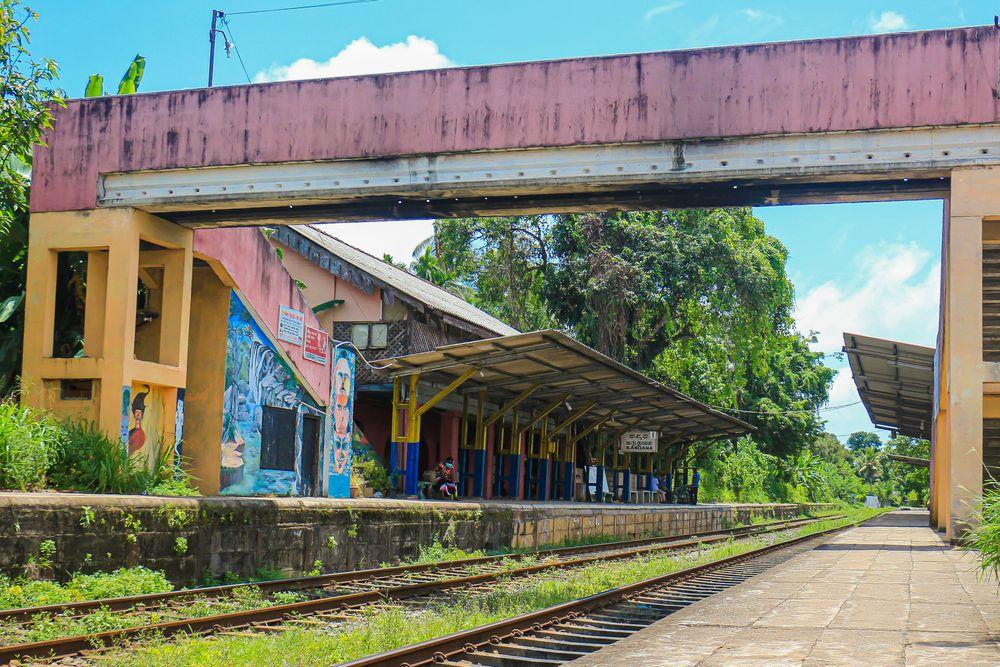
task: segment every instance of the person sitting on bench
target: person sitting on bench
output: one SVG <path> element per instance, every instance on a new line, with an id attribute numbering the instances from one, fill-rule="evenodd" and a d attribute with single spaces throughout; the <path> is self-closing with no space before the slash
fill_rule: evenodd
<path id="1" fill-rule="evenodd" d="M 437 466 L 434 486 L 440 493 L 444 497 L 450 499 L 456 499 L 458 492 L 457 484 L 455 483 L 456 475 L 453 458 L 449 456 L 441 463 Z"/>

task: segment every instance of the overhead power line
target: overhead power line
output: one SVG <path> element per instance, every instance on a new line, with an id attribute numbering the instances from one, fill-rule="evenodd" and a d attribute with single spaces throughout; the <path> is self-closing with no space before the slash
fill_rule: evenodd
<path id="1" fill-rule="evenodd" d="M 238 60 L 245 75 L 248 83 L 252 83 L 252 81 L 242 57 L 239 49 L 238 42 L 232 28 L 227 15 L 223 15 L 223 22 L 229 32 L 229 36 L 233 47 L 237 56 Z"/>
<path id="2" fill-rule="evenodd" d="M 378 0 L 340 0 L 342 1 L 316 4 L 256 10 L 251 10 L 226 13 L 231 16 L 240 15 L 247 15 L 267 13 L 292 11 L 301 10 L 323 8 L 328 7 L 370 3 L 380 1 Z"/>

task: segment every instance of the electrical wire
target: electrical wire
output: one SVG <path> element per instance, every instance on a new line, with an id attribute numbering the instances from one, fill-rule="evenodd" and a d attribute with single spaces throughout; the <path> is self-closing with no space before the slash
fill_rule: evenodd
<path id="1" fill-rule="evenodd" d="M 356 355 L 360 358 L 363 363 L 374 370 L 383 370 L 391 365 L 390 361 L 386 359 L 386 363 L 382 365 L 377 365 L 366 359 L 356 345 L 349 341 L 335 341 L 336 343 L 333 347 L 334 350 L 342 346 L 347 346 L 353 349 Z"/>
<path id="2" fill-rule="evenodd" d="M 229 31 L 229 36 L 237 56 L 238 60 L 245 75 L 248 83 L 253 83 L 241 55 L 236 38 L 227 14 L 223 14 L 222 17 L 223 23 Z"/>
<path id="3" fill-rule="evenodd" d="M 862 403 L 861 400 L 851 403 L 834 406 L 828 406 L 811 410 L 770 411 L 765 411 L 745 410 L 733 408 L 709 405 L 711 408 L 722 411 L 734 412 L 744 414 L 769 415 L 780 415 L 811 414 L 832 411 L 854 406 Z"/>
<path id="4" fill-rule="evenodd" d="M 227 12 L 227 15 L 247 15 L 311 9 L 348 5 L 372 3 L 380 0 L 340 0 L 342 1 L 316 4 L 256 10 L 252 10 L 233 12 Z"/>

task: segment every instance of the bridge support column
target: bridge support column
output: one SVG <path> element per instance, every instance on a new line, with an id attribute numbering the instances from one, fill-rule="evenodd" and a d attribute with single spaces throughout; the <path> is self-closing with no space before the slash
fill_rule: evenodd
<path id="1" fill-rule="evenodd" d="M 22 402 L 64 416 L 81 417 L 95 422 L 110 438 L 121 438 L 131 453 L 144 452 L 151 461 L 158 452 L 157 446 L 172 447 L 179 438 L 177 408 L 185 388 L 192 273 L 192 231 L 132 208 L 33 214 L 30 221 L 22 375 Z"/>
<path id="2" fill-rule="evenodd" d="M 943 522 L 949 539 L 956 539 L 969 527 L 976 505 L 981 501 L 983 481 L 983 447 L 984 387 L 989 365 L 983 361 L 983 284 L 982 273 L 984 223 L 992 219 L 1000 220 L 1000 168 L 958 168 L 952 172 L 949 216 L 946 220 L 943 257 L 945 278 L 942 348 L 938 382 L 944 423 L 935 446 L 935 472 L 939 474 L 937 522 Z"/>

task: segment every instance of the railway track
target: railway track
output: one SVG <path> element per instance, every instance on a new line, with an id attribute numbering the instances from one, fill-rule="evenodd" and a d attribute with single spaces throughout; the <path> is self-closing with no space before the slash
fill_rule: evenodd
<path id="1" fill-rule="evenodd" d="M 451 667 L 555 667 L 575 660 L 616 642 L 687 606 L 749 579 L 800 553 L 811 549 L 827 535 L 860 524 L 856 522 L 810 535 L 789 540 L 709 563 L 649 579 L 523 615 L 345 663 L 342 667 L 418 667 L 432 665 Z"/>
<path id="2" fill-rule="evenodd" d="M 266 630 L 282 623 L 317 623 L 328 625 L 349 621 L 362 606 L 440 595 L 461 589 L 479 589 L 493 585 L 501 578 L 520 577 L 664 551 L 685 551 L 737 537 L 745 537 L 795 528 L 819 519 L 797 519 L 760 525 L 664 538 L 652 538 L 543 550 L 530 553 L 388 567 L 248 584 L 241 584 L 31 608 L 0 611 L 0 633 L 5 645 L 0 646 L 0 661 L 61 658 L 154 635 L 165 636 L 181 633 L 212 633 L 241 628 Z M 57 617 L 65 618 L 125 609 L 136 615 L 132 626 L 97 633 L 79 634 L 40 641 L 18 641 L 18 637 L 30 636 L 31 625 Z M 258 597 L 254 608 L 233 610 L 227 600 L 253 590 Z M 294 602 L 274 603 L 275 595 L 295 592 L 306 598 Z M 196 618 L 190 611 L 197 605 L 207 605 Z"/>

